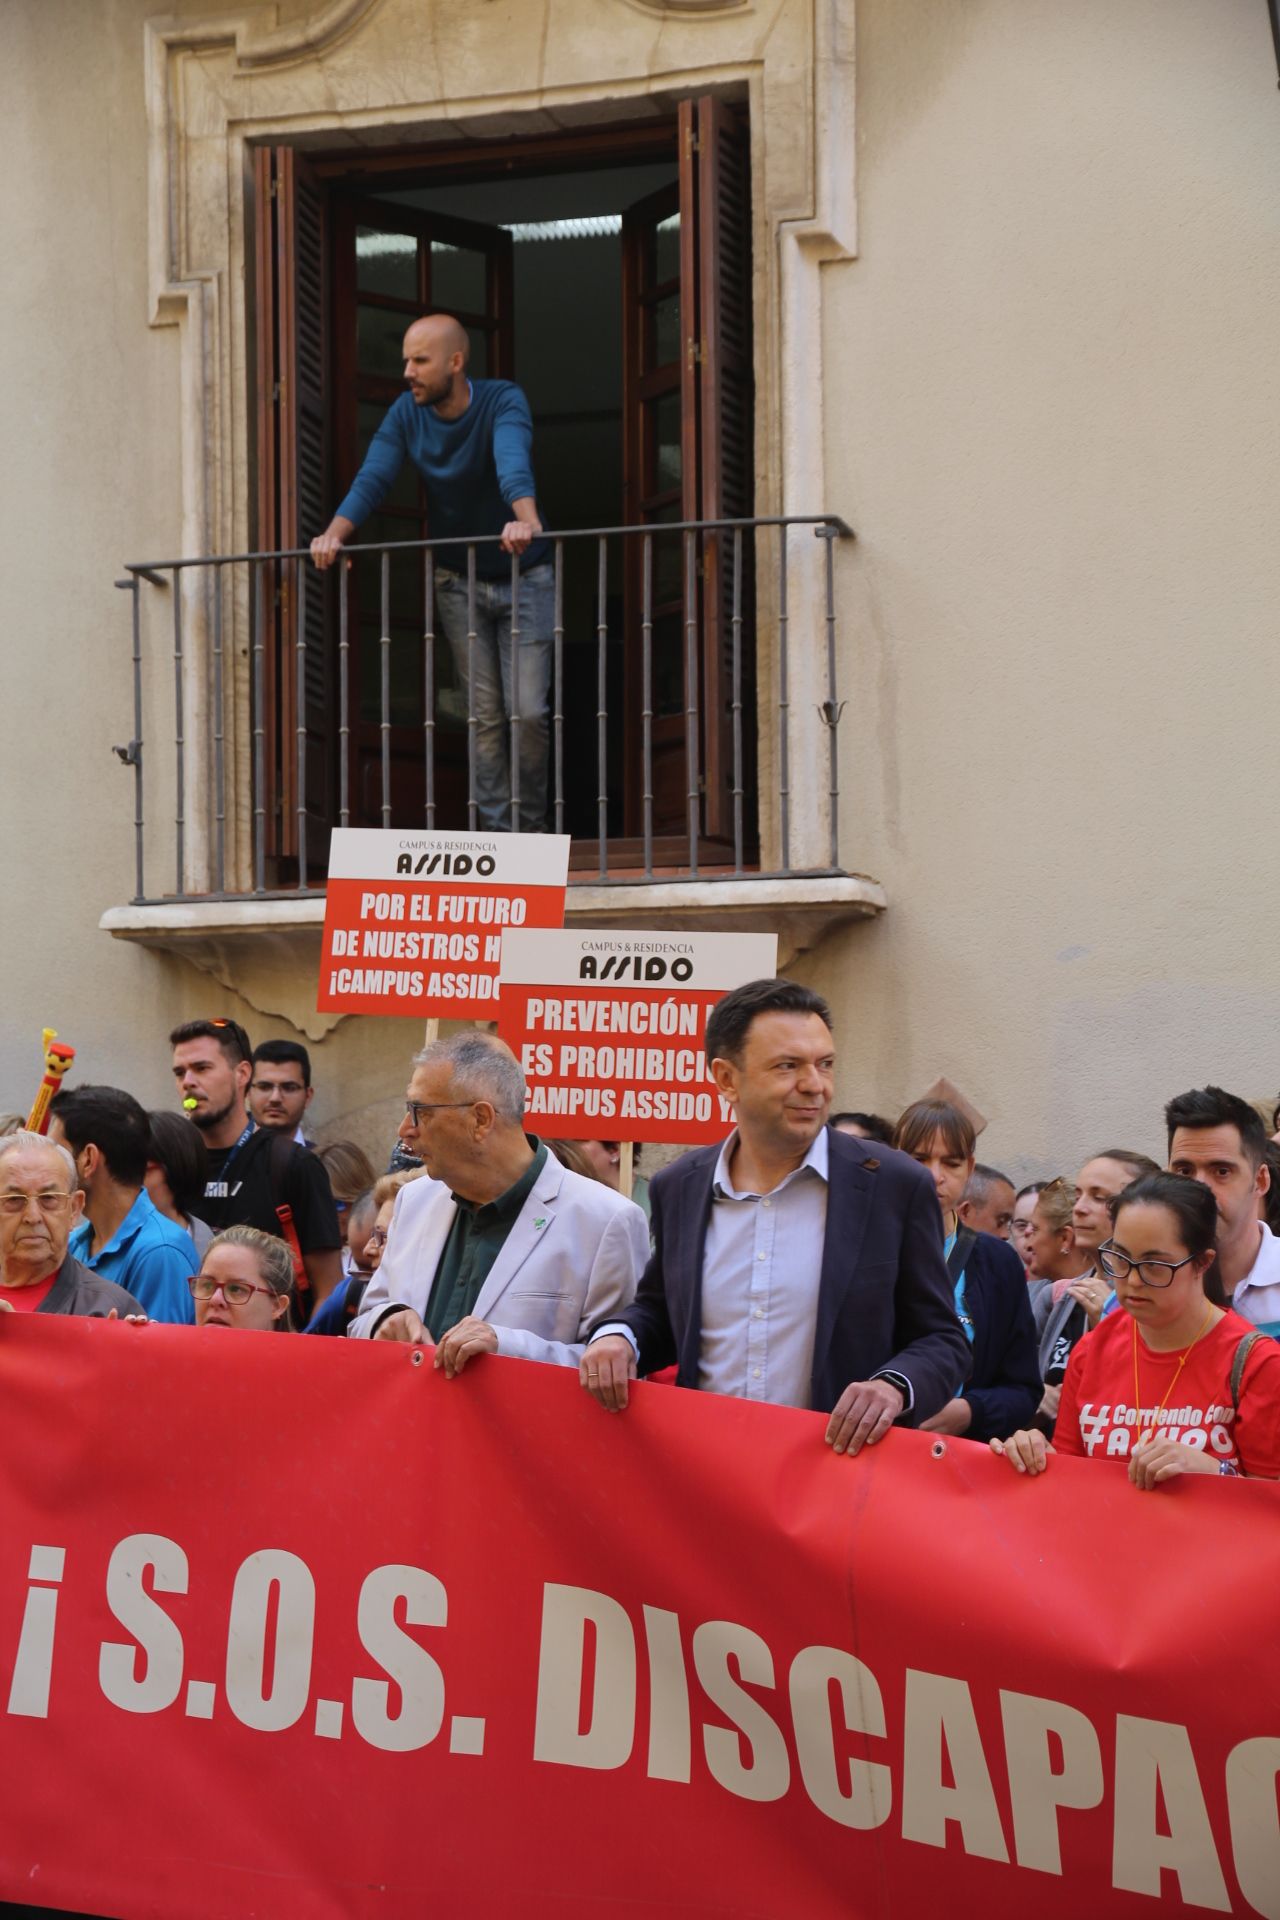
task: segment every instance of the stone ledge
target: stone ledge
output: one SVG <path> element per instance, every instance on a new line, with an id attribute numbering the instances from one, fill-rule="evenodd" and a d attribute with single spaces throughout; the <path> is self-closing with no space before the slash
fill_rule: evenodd
<path id="1" fill-rule="evenodd" d="M 681 881 L 656 881 L 570 884 L 566 905 L 566 926 L 671 931 L 761 931 L 779 934 L 779 967 L 787 965 L 795 955 L 815 948 L 828 933 L 845 924 L 877 916 L 886 909 L 887 900 L 881 883 L 861 875 L 801 874 L 783 878 L 747 877 Z"/>
<path id="2" fill-rule="evenodd" d="M 668 931 L 777 931 L 780 968 L 838 927 L 880 915 L 888 904 L 881 884 L 865 876 L 843 874 L 803 874 L 780 878 L 759 877 L 569 883 L 565 919 L 566 927 Z M 269 1014 L 297 1000 L 296 969 L 317 970 L 325 901 L 321 895 L 275 897 L 173 900 L 114 907 L 103 913 L 98 927 L 114 937 L 180 956 Z M 337 1016 L 319 1016 L 325 1026 L 336 1023 Z"/>

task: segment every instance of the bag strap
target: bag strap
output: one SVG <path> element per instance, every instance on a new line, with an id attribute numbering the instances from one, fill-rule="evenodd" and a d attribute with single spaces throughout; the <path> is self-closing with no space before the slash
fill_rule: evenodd
<path id="1" fill-rule="evenodd" d="M 280 1225 L 282 1236 L 290 1248 L 293 1259 L 295 1290 L 301 1299 L 309 1293 L 310 1285 L 291 1207 L 283 1197 L 283 1182 L 295 1145 L 291 1135 L 281 1131 L 273 1137 L 269 1148 L 268 1171 L 272 1206 Z"/>
<path id="2" fill-rule="evenodd" d="M 965 1225 L 958 1227 L 956 1238 L 947 1260 L 947 1269 L 949 1277 L 954 1285 L 964 1270 L 969 1256 L 976 1242 L 977 1234 L 975 1230 Z"/>
<path id="3" fill-rule="evenodd" d="M 1231 1398 L 1234 1411 L 1238 1414 L 1244 1370 L 1250 1354 L 1257 1343 L 1268 1337 L 1260 1329 L 1255 1329 L 1239 1338 L 1234 1354 L 1229 1379 Z"/>

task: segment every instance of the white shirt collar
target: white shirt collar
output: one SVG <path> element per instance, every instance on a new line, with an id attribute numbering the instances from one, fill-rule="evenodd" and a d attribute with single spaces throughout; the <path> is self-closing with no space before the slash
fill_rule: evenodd
<path id="1" fill-rule="evenodd" d="M 1259 1239 L 1257 1255 L 1248 1273 L 1238 1284 L 1235 1290 L 1236 1297 L 1246 1287 L 1264 1287 L 1280 1283 L 1280 1241 L 1265 1222 L 1259 1222 Z"/>
<path id="2" fill-rule="evenodd" d="M 817 1174 L 825 1183 L 829 1183 L 829 1154 L 828 1131 L 825 1124 L 816 1136 L 803 1160 L 774 1191 L 779 1191 L 808 1168 Z M 739 1133 L 736 1127 L 723 1144 L 713 1176 L 713 1193 L 718 1192 L 728 1199 L 740 1199 L 760 1197 L 735 1188 L 730 1174 L 730 1163 L 739 1138 Z"/>

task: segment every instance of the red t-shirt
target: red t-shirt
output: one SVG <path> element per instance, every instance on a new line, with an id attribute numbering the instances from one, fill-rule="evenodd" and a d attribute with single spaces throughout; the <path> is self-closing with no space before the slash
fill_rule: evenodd
<path id="1" fill-rule="evenodd" d="M 35 1284 L 15 1288 L 0 1286 L 0 1299 L 8 1303 L 18 1312 L 36 1312 L 50 1292 L 58 1276 L 56 1271 Z"/>
<path id="2" fill-rule="evenodd" d="M 1237 1416 L 1231 1403 L 1230 1376 L 1237 1345 L 1253 1328 L 1231 1310 L 1192 1347 L 1175 1387 L 1173 1383 L 1181 1352 L 1155 1352 L 1137 1334 L 1137 1363 L 1141 1397 L 1141 1418 L 1134 1414 L 1134 1322 L 1121 1310 L 1115 1310 L 1073 1348 L 1064 1379 L 1053 1444 L 1060 1453 L 1127 1461 L 1138 1433 L 1152 1429 L 1259 1477 L 1280 1478 L 1280 1342 L 1265 1338 L 1255 1343 L 1245 1364 Z M 1169 1400 L 1157 1417 L 1156 1411 L 1170 1386 Z"/>

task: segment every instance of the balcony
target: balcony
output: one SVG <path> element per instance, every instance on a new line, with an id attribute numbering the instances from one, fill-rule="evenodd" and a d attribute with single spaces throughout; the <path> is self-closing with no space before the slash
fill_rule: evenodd
<path id="1" fill-rule="evenodd" d="M 483 824 L 477 777 L 481 728 L 470 670 L 493 602 L 517 658 L 549 637 L 529 627 L 535 583 L 489 539 L 456 549 L 437 541 L 351 546 L 346 564 L 317 573 L 306 549 L 133 563 L 117 585 L 130 596 L 134 737 L 113 750 L 133 776 L 135 893 L 100 920 L 111 935 L 177 953 L 239 989 L 248 963 L 259 976 L 254 1004 L 273 997 L 272 979 L 317 965 L 330 827 L 474 829 Z M 567 925 L 778 930 L 782 965 L 837 926 L 878 914 L 886 904 L 879 883 L 844 867 L 840 848 L 841 648 L 837 567 L 853 536 L 841 519 L 828 515 L 574 530 L 549 537 L 536 591 L 550 614 L 545 825 L 573 837 Z M 506 723 L 508 764 L 516 769 L 506 828 L 519 830 L 521 738 L 540 718 L 517 703 Z"/>

